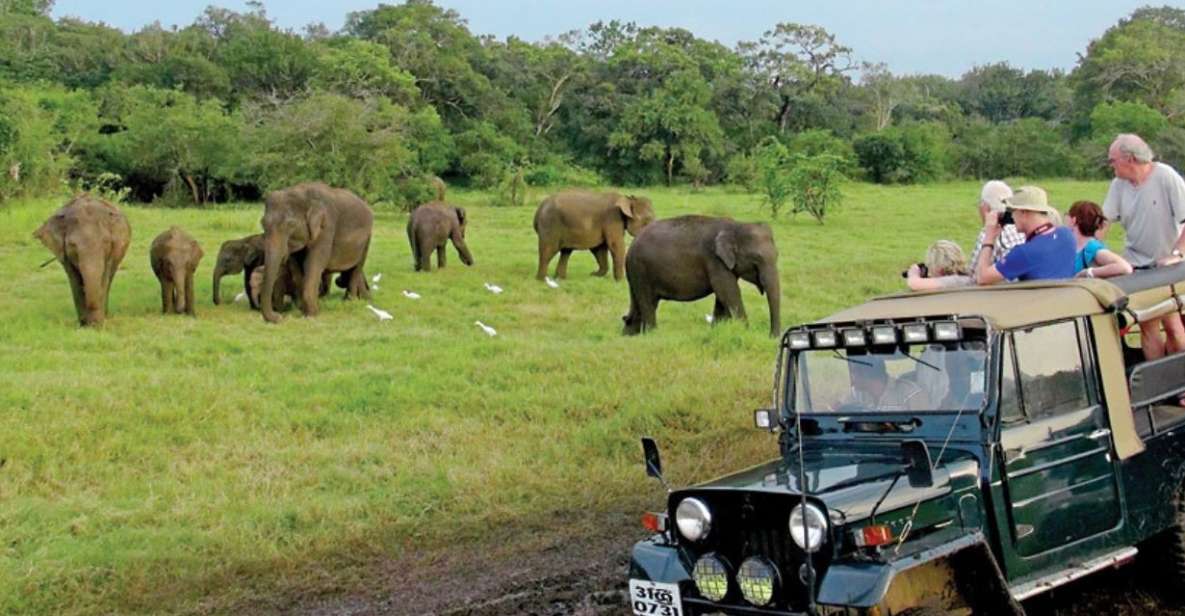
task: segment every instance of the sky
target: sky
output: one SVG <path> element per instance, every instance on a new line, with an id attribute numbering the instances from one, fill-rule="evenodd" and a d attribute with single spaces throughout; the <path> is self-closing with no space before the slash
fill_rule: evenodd
<path id="1" fill-rule="evenodd" d="M 800 0 L 536 0 L 437 0 L 437 5 L 457 10 L 475 34 L 491 34 L 501 39 L 511 35 L 533 42 L 600 21 L 616 19 L 646 26 L 682 27 L 699 37 L 732 46 L 739 41 L 756 40 L 776 23 L 787 22 L 820 25 L 837 36 L 838 42 L 852 48 L 857 61 L 884 62 L 897 74 L 932 73 L 956 77 L 974 66 L 1004 61 L 1022 69 L 1072 69 L 1090 41 L 1140 6 L 1166 3 L 1158 0 L 835 0 L 831 2 L 804 2 Z M 56 0 L 53 17 L 74 16 L 132 31 L 157 20 L 166 26 L 190 24 L 210 4 L 243 11 L 246 3 L 239 0 L 174 0 L 146 9 L 143 0 Z M 264 2 L 268 14 L 279 26 L 301 31 L 306 24 L 323 21 L 332 31 L 341 27 L 348 12 L 376 8 L 378 0 L 287 0 L 281 1 Z M 1169 2 L 1184 9 L 1185 2 Z"/>

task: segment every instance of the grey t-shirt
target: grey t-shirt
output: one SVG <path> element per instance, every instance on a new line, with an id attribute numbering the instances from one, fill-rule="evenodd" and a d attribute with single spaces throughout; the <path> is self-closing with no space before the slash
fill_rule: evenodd
<path id="1" fill-rule="evenodd" d="M 1134 266 L 1151 265 L 1159 258 L 1169 255 L 1181 233 L 1182 225 L 1185 221 L 1185 180 L 1174 170 L 1164 163 L 1155 163 L 1153 171 L 1140 186 L 1134 186 L 1131 182 L 1117 178 L 1112 181 L 1102 209 L 1105 217 L 1111 221 L 1117 221 L 1124 227 L 1126 234 L 1125 258 Z"/>

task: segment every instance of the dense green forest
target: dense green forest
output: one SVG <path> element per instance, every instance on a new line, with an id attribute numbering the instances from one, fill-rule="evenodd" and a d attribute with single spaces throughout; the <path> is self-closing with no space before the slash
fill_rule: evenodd
<path id="1" fill-rule="evenodd" d="M 684 30 L 602 21 L 539 43 L 474 35 L 461 15 L 422 0 L 351 13 L 338 33 L 314 23 L 299 33 L 276 27 L 260 2 L 241 13 L 211 6 L 188 27 L 167 29 L 155 24 L 129 34 L 99 23 L 49 18 L 52 0 L 0 0 L 0 198 L 85 187 L 143 201 L 195 204 L 257 197 L 264 191 L 311 178 L 350 188 L 374 202 L 405 206 L 431 195 L 430 176 L 485 189 L 513 203 L 525 185 L 753 184 L 762 173 L 763 153 L 776 152 L 788 163 L 826 158 L 851 177 L 886 183 L 910 183 L 950 177 L 1102 177 L 1106 143 L 1119 131 L 1138 131 L 1172 165 L 1185 164 L 1185 9 L 1143 7 L 1098 35 L 1071 72 L 1023 70 L 1002 63 L 973 67 L 957 80 L 935 75 L 896 75 L 885 64 L 857 63 L 841 36 L 810 24 L 776 23 L 758 40 L 727 47 Z"/>

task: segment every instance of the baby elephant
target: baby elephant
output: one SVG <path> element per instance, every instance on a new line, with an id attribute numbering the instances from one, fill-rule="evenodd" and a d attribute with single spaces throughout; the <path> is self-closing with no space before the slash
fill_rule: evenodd
<path id="1" fill-rule="evenodd" d="M 431 256 L 434 250 L 437 256 L 437 266 L 443 268 L 446 264 L 445 250 L 447 241 L 451 240 L 463 262 L 468 266 L 473 265 L 474 260 L 465 242 L 465 233 L 467 222 L 464 208 L 453 206 L 439 200 L 419 205 L 410 216 L 407 228 L 408 237 L 414 261 L 415 271 L 432 271 Z"/>
<path id="2" fill-rule="evenodd" d="M 770 316 L 770 335 L 777 336 L 780 332 L 780 285 L 777 267 L 777 252 L 770 227 L 762 223 L 739 223 L 731 219 L 700 216 L 684 216 L 652 222 L 639 234 L 629 249 L 625 261 L 630 294 L 630 309 L 624 320 L 624 335 L 634 335 L 656 327 L 656 311 L 659 300 L 694 301 L 715 293 L 714 322 L 733 317 L 747 320 L 737 279 L 747 280 L 767 296 Z"/>
<path id="3" fill-rule="evenodd" d="M 204 252 L 193 238 L 178 227 L 174 226 L 156 237 L 151 244 L 150 253 L 150 263 L 153 271 L 161 284 L 162 312 L 180 314 L 185 313 L 195 317 L 194 298 L 194 275 Z"/>

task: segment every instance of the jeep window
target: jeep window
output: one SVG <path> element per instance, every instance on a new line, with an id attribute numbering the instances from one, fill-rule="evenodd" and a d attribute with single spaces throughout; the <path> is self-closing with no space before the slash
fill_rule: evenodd
<path id="1" fill-rule="evenodd" d="M 1012 336 L 1014 345 L 1022 399 L 1029 419 L 1037 419 L 1084 408 L 1090 405 L 1087 391 L 1077 324 L 1072 320 L 1014 332 Z"/>
<path id="2" fill-rule="evenodd" d="M 1002 351 L 1001 388 L 999 405 L 1000 415 L 1004 423 L 1013 423 L 1024 420 L 1024 416 L 1020 403 L 1020 396 L 1016 378 L 1015 363 L 1013 356 L 1013 347 L 1010 336 L 1004 336 Z"/>
<path id="3" fill-rule="evenodd" d="M 805 414 L 866 412 L 978 410 L 983 405 L 985 388 L 986 344 L 982 339 L 962 341 L 866 348 L 822 349 L 799 352 L 796 357 L 795 409 Z"/>

